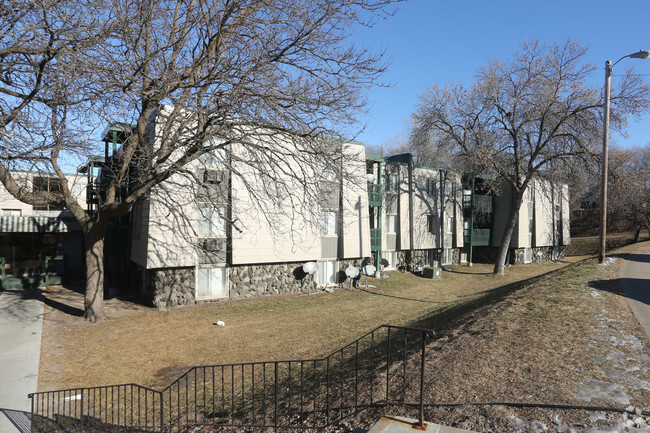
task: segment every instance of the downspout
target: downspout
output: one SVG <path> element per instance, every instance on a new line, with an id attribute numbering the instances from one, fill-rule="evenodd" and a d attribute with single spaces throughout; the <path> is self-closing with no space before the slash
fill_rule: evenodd
<path id="1" fill-rule="evenodd" d="M 441 250 L 439 263 L 442 264 L 442 256 L 444 249 L 444 242 L 445 238 L 444 234 L 445 212 L 445 206 L 444 193 L 446 177 L 446 171 L 441 169 L 440 174 L 440 220 L 440 246 Z"/>
<path id="2" fill-rule="evenodd" d="M 475 184 L 475 177 L 473 177 L 472 180 L 470 200 L 470 207 L 469 230 L 469 255 L 468 266 L 471 267 L 473 262 L 473 226 L 474 206 Z"/>
<path id="3" fill-rule="evenodd" d="M 378 178 L 379 190 L 381 193 L 381 200 L 380 205 L 377 209 L 377 227 L 379 230 L 379 247 L 377 251 L 377 268 L 378 270 L 381 263 L 382 257 L 383 235 L 382 222 L 383 202 L 383 198 L 385 195 L 383 187 L 382 176 L 382 165 L 383 161 L 378 161 Z"/>

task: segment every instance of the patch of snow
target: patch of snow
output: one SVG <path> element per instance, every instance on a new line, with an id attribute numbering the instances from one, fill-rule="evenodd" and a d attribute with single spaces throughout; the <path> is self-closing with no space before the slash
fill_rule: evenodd
<path id="1" fill-rule="evenodd" d="M 585 401 L 591 401 L 592 399 L 601 398 L 611 400 L 621 404 L 630 404 L 630 397 L 624 392 L 619 384 L 614 384 L 594 379 L 589 379 L 583 384 L 581 388 L 577 389 L 575 394 L 576 398 Z"/>
<path id="2" fill-rule="evenodd" d="M 548 427 L 540 421 L 536 420 L 529 421 L 523 420 L 513 415 L 511 418 L 514 429 L 519 432 L 529 431 L 535 433 L 541 433 L 547 431 Z"/>
<path id="3" fill-rule="evenodd" d="M 617 261 L 617 259 L 612 257 L 607 257 L 604 263 L 600 264 L 597 265 L 600 267 L 607 267 L 616 263 Z"/>

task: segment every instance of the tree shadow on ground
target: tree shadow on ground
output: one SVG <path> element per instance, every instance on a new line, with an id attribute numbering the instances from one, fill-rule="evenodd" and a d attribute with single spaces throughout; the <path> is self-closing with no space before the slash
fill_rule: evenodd
<path id="1" fill-rule="evenodd" d="M 615 278 L 617 279 L 605 280 L 596 280 L 588 282 L 588 286 L 594 289 L 612 293 L 637 301 L 646 305 L 650 305 L 650 297 L 648 294 L 648 279 L 632 278 Z"/>

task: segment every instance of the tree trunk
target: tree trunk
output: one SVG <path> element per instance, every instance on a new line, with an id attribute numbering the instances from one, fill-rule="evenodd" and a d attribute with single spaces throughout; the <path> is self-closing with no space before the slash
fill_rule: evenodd
<path id="1" fill-rule="evenodd" d="M 500 247 L 498 253 L 493 272 L 496 275 L 504 275 L 505 271 L 505 263 L 511 240 L 517 221 L 522 202 L 523 194 L 517 191 L 513 191 L 513 198 L 512 207 L 510 211 Z"/>
<path id="2" fill-rule="evenodd" d="M 84 233 L 84 244 L 86 268 L 86 286 L 84 304 L 84 318 L 93 323 L 105 319 L 104 303 L 104 230 L 102 225 L 96 224 Z"/>
<path id="3" fill-rule="evenodd" d="M 634 239 L 634 243 L 638 243 L 640 239 L 641 226 L 640 226 L 635 229 Z"/>

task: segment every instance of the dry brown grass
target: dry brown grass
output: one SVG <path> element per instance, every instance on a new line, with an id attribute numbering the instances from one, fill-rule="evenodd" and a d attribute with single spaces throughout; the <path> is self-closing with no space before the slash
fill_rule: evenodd
<path id="1" fill-rule="evenodd" d="M 454 272 L 445 272 L 440 280 L 429 280 L 408 274 L 394 273 L 382 282 L 382 288 L 351 289 L 346 285 L 332 293 L 314 294 L 310 296 L 279 296 L 238 301 L 226 301 L 161 312 L 117 300 L 107 301 L 108 321 L 91 326 L 75 315 L 81 307 L 82 296 L 63 288 L 51 290 L 48 296 L 51 306 L 46 308 L 39 386 L 40 391 L 81 386 L 92 386 L 132 382 L 155 387 L 165 386 L 190 366 L 279 359 L 298 359 L 322 356 L 355 339 L 367 331 L 384 323 L 399 325 L 418 325 L 436 328 L 487 296 L 513 291 L 531 278 L 559 269 L 569 262 L 509 267 L 505 277 L 494 277 L 488 264 L 453 268 Z M 226 327 L 214 326 L 218 320 L 225 321 Z M 369 284 L 378 286 L 379 280 L 369 279 Z"/>

